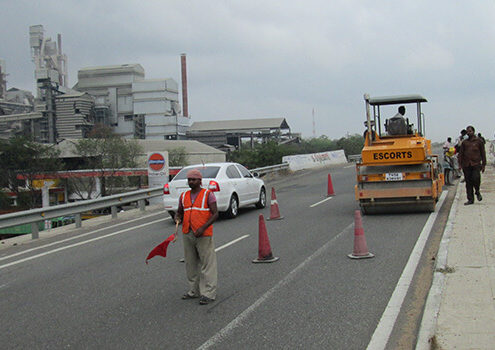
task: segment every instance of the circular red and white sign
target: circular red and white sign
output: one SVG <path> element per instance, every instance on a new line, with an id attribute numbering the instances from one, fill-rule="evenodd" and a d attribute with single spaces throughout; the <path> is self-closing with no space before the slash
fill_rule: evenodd
<path id="1" fill-rule="evenodd" d="M 149 157 L 148 162 L 149 168 L 155 171 L 159 171 L 163 169 L 165 166 L 165 160 L 162 154 L 158 153 L 154 153 Z"/>

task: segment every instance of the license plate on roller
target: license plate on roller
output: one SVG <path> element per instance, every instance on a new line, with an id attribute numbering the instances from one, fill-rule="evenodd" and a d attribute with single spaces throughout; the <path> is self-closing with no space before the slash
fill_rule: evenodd
<path id="1" fill-rule="evenodd" d="M 399 181 L 403 180 L 403 174 L 401 173 L 386 173 L 386 181 Z"/>

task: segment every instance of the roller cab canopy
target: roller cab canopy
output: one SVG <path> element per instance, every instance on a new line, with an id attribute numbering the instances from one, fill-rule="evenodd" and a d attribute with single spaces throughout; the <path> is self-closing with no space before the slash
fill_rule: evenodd
<path id="1" fill-rule="evenodd" d="M 370 97 L 368 101 L 370 105 L 374 106 L 387 105 L 399 104 L 416 103 L 427 102 L 427 99 L 422 96 L 418 94 L 413 94 L 409 95 L 386 96 L 380 97 Z"/>
<path id="2" fill-rule="evenodd" d="M 422 112 L 421 107 L 421 103 L 428 102 L 426 98 L 418 94 L 398 95 L 393 96 L 371 97 L 366 93 L 364 97 L 366 105 L 367 119 L 365 123 L 370 136 L 375 132 L 381 137 L 391 137 L 388 135 L 410 135 L 425 136 L 425 131 L 424 115 Z M 406 120 L 398 126 L 392 126 L 389 130 L 401 130 L 386 134 L 386 132 L 389 128 L 387 126 L 388 119 L 383 120 L 386 124 L 382 124 L 382 106 L 401 105 L 408 105 L 412 104 L 417 107 L 412 110 L 416 109 L 416 123 L 409 119 L 415 115 L 409 111 L 409 114 L 406 114 Z M 389 118 L 395 115 L 387 113 Z M 371 144 L 373 140 L 369 139 L 369 144 Z M 383 107 L 385 110 L 390 107 Z M 396 124 L 401 121 L 395 121 Z M 381 129 L 385 127 L 383 131 Z"/>

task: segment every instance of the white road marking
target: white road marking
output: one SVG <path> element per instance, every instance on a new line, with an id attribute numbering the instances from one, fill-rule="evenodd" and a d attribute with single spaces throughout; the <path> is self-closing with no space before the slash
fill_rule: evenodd
<path id="1" fill-rule="evenodd" d="M 299 265 L 288 274 L 285 278 L 280 281 L 273 287 L 265 293 L 227 325 L 199 347 L 198 350 L 204 350 L 216 345 L 231 334 L 235 328 L 241 325 L 248 316 L 252 313 L 273 294 L 293 280 L 294 280 L 298 272 L 302 269 L 314 259 L 320 255 L 336 240 L 353 228 L 354 223 L 350 223 L 346 228 L 317 250 L 317 251 L 307 258 Z"/>
<path id="2" fill-rule="evenodd" d="M 0 284 L 0 289 L 1 289 L 7 286 L 7 284 L 2 284 L 1 286 Z"/>
<path id="3" fill-rule="evenodd" d="M 346 166 L 343 168 L 348 168 L 355 167 L 355 165 L 348 165 L 350 166 Z"/>
<path id="4" fill-rule="evenodd" d="M 29 249 L 0 258 L 0 261 L 8 259 L 34 251 L 55 245 L 87 236 L 101 231 L 109 229 L 139 220 L 145 219 L 145 218 L 157 215 L 159 213 L 154 213 L 156 214 L 152 214 L 134 219 L 129 220 L 125 222 L 117 224 L 102 228 L 82 234 L 72 237 L 54 242 L 33 248 Z M 170 220 L 171 218 L 169 217 L 161 220 Z"/>
<path id="5" fill-rule="evenodd" d="M 436 211 L 431 213 L 416 243 L 407 263 L 392 295 L 387 306 L 367 347 L 367 350 L 380 350 L 385 349 L 390 336 L 406 295 L 425 246 L 436 219 L 447 194 L 445 190 L 440 197 Z"/>
<path id="6" fill-rule="evenodd" d="M 164 218 L 166 219 L 161 219 L 153 221 L 143 224 L 118 231 L 98 237 L 93 238 L 91 239 L 55 249 L 47 252 L 42 253 L 22 259 L 9 263 L 2 265 L 0 265 L 0 269 L 6 268 L 20 263 L 42 257 L 48 255 L 71 248 L 82 245 L 86 244 L 112 236 L 129 231 L 138 229 L 139 228 L 154 224 L 158 222 L 164 221 L 171 218 Z"/>
<path id="7" fill-rule="evenodd" d="M 215 252 L 217 252 L 231 245 L 236 243 L 241 240 L 246 238 L 250 236 L 248 234 L 243 236 L 242 236 L 234 240 L 219 247 L 215 249 Z"/>
<path id="8" fill-rule="evenodd" d="M 329 197 L 325 199 L 316 203 L 311 205 L 310 208 L 312 208 L 331 199 L 334 197 Z"/>

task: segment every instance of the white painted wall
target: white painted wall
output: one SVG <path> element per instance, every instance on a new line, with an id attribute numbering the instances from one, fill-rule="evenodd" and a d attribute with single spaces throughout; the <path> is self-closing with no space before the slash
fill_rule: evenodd
<path id="1" fill-rule="evenodd" d="M 338 164 L 343 164 L 348 162 L 345 155 L 344 150 L 336 150 L 338 151 L 325 152 L 309 154 L 305 154 L 286 156 L 282 157 L 282 162 L 288 162 L 290 170 L 295 171 L 305 169 L 324 167 L 329 165 Z"/>

